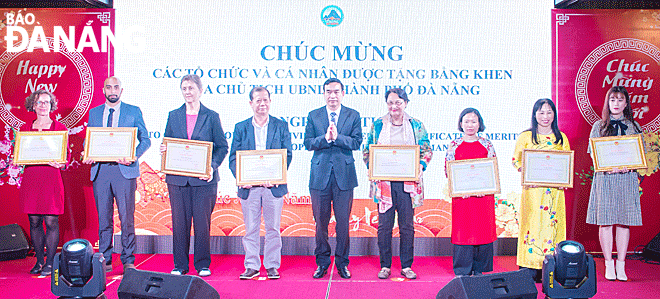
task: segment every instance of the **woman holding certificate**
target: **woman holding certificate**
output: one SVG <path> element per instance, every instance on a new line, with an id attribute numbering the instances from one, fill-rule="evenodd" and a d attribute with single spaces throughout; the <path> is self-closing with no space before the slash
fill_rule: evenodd
<path id="1" fill-rule="evenodd" d="M 519 224 L 517 263 L 521 268 L 530 268 L 536 281 L 540 283 L 542 265 L 545 255 L 553 253 L 557 244 L 566 239 L 565 197 L 563 188 L 559 188 L 532 186 L 523 186 L 519 211 L 520 215 Z M 566 151 L 571 150 L 567 137 L 558 128 L 556 107 L 550 99 L 540 99 L 533 105 L 531 128 L 521 133 L 517 140 L 513 157 L 513 165 L 518 171 L 522 171 L 522 154 L 524 149 L 561 150 Z"/>
<path id="2" fill-rule="evenodd" d="M 378 218 L 378 241 L 381 269 L 377 276 L 381 279 L 387 279 L 391 273 L 392 256 L 391 243 L 395 214 L 397 210 L 400 236 L 400 250 L 401 274 L 408 279 L 414 279 L 418 276 L 412 270 L 414 242 L 414 208 L 421 206 L 423 202 L 423 187 L 422 174 L 433 156 L 427 132 L 424 126 L 419 120 L 412 118 L 404 111 L 409 101 L 407 94 L 401 88 L 393 88 L 386 92 L 385 97 L 389 113 L 375 120 L 367 137 L 367 144 L 363 151 L 364 160 L 369 168 L 369 146 L 374 144 L 383 145 L 420 145 L 420 166 L 416 181 L 372 181 L 370 185 L 370 196 L 377 204 L 379 213 Z"/>
<path id="3" fill-rule="evenodd" d="M 592 183 L 586 219 L 586 223 L 599 225 L 599 238 L 605 261 L 606 270 L 605 275 L 606 279 L 613 280 L 627 281 L 625 270 L 625 260 L 629 238 L 629 226 L 642 226 L 638 173 L 625 168 L 616 168 L 608 172 L 595 172 Z M 642 131 L 638 123 L 634 121 L 629 94 L 623 86 L 614 86 L 607 93 L 602 112 L 602 119 L 594 122 L 591 132 L 590 137 L 598 137 L 640 134 Z M 613 234 L 613 226 L 616 226 L 616 240 L 617 256 L 616 267 L 612 258 Z M 587 151 L 593 155 L 591 144 Z"/>
<path id="4" fill-rule="evenodd" d="M 455 275 L 480 275 L 484 272 L 489 272 L 493 270 L 493 242 L 497 239 L 495 223 L 494 194 L 481 194 L 477 196 L 468 196 L 452 198 L 452 228 L 451 241 L 454 245 L 453 254 L 453 268 Z M 458 124 L 459 131 L 463 132 L 463 137 L 452 142 L 446 152 L 445 165 L 448 161 L 496 157 L 494 147 L 489 140 L 476 135 L 486 129 L 479 111 L 473 108 L 466 108 L 460 114 Z"/>
<path id="5" fill-rule="evenodd" d="M 172 217 L 174 267 L 170 274 L 180 275 L 187 274 L 189 267 L 189 250 L 191 227 L 193 221 L 195 231 L 194 252 L 194 266 L 199 276 L 211 276 L 210 265 L 211 261 L 210 250 L 210 231 L 211 215 L 216 203 L 218 177 L 217 168 L 222 162 L 228 151 L 228 145 L 223 131 L 218 113 L 209 109 L 200 103 L 203 88 L 200 77 L 196 75 L 187 75 L 182 77 L 180 86 L 185 102 L 181 107 L 170 112 L 168 118 L 164 136 L 186 140 L 195 140 L 213 142 L 210 176 L 201 177 L 167 174 L 166 179 L 170 198 Z M 160 149 L 162 154 L 166 154 L 167 146 L 161 145 Z"/>
<path id="6" fill-rule="evenodd" d="M 51 161 L 44 165 L 31 165 L 25 166 L 21 185 L 19 191 L 19 198 L 24 212 L 29 215 L 30 227 L 30 236 L 34 247 L 36 258 L 36 263 L 29 273 L 46 276 L 51 274 L 53 262 L 59 241 L 59 228 L 58 215 L 63 214 L 64 196 L 64 189 L 60 170 L 66 165 Z M 27 111 L 35 112 L 36 120 L 25 123 L 19 131 L 67 131 L 66 127 L 58 121 L 51 119 L 50 113 L 57 109 L 57 99 L 48 91 L 41 89 L 34 92 L 26 99 L 25 106 Z M 44 246 L 46 250 L 46 259 L 44 263 Z M 44 233 L 44 222 L 47 227 Z"/>

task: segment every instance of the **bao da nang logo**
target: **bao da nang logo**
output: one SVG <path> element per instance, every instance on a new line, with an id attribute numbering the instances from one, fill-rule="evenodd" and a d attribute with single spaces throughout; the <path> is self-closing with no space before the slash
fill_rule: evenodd
<path id="1" fill-rule="evenodd" d="M 324 24 L 329 27 L 334 27 L 340 25 L 343 20 L 344 16 L 343 12 L 338 6 L 334 5 L 331 5 L 324 8 L 321 13 L 321 19 Z"/>
<path id="2" fill-rule="evenodd" d="M 660 90 L 654 84 L 660 83 L 655 81 L 660 79 L 660 48 L 646 41 L 632 38 L 622 38 L 605 42 L 593 50 L 583 61 L 578 71 L 575 81 L 575 94 L 578 108 L 587 122 L 591 124 L 600 119 L 607 91 L 614 86 L 624 86 L 629 92 L 634 119 L 641 125 L 644 130 L 656 132 L 660 129 L 660 105 L 651 103 L 660 97 Z"/>

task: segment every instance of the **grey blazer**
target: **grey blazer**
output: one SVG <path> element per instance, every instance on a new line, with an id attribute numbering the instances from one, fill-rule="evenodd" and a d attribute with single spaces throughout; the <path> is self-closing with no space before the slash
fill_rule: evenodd
<path id="1" fill-rule="evenodd" d="M 141 111 L 139 107 L 121 102 L 120 105 L 120 113 L 118 123 L 118 127 L 137 127 L 137 134 L 138 144 L 136 148 L 136 161 L 127 166 L 119 164 L 120 173 L 127 179 L 132 179 L 140 176 L 139 165 L 139 159 L 150 146 L 151 144 Z M 89 109 L 88 127 L 103 127 L 103 115 L 105 104 Z M 90 180 L 95 181 L 98 173 L 99 165 L 98 163 L 94 163 L 91 167 Z"/>

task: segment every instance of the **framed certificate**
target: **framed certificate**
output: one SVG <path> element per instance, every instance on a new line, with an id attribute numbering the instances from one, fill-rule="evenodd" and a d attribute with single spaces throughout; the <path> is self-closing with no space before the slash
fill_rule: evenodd
<path id="1" fill-rule="evenodd" d="M 599 172 L 606 171 L 611 171 L 614 167 L 621 168 L 625 167 L 629 169 L 642 169 L 647 168 L 647 165 L 644 148 L 640 134 L 630 135 L 592 138 L 590 138 L 590 142 L 594 166 L 595 171 Z"/>
<path id="2" fill-rule="evenodd" d="M 125 158 L 131 161 L 136 161 L 136 156 L 135 152 L 136 146 L 136 140 L 137 128 L 133 127 L 87 127 L 85 139 L 84 160 L 90 159 L 96 162 L 114 162 L 121 158 Z"/>
<path id="3" fill-rule="evenodd" d="M 545 150 L 533 149 L 524 149 L 522 153 L 522 186 L 564 187 L 573 188 L 574 155 L 574 151 Z"/>
<path id="4" fill-rule="evenodd" d="M 497 159 L 495 157 L 491 158 L 472 159 L 449 161 L 447 164 L 447 170 L 450 197 L 457 197 L 470 196 L 484 194 L 495 194 L 500 193 L 500 186 Z"/>
<path id="5" fill-rule="evenodd" d="M 163 137 L 163 144 L 167 147 L 161 158 L 161 172 L 169 174 L 197 177 L 208 177 L 212 174 L 213 170 L 211 165 L 212 161 L 213 142 Z"/>
<path id="6" fill-rule="evenodd" d="M 64 164 L 67 162 L 68 136 L 68 131 L 20 131 L 16 133 L 14 150 L 13 155 L 13 163 L 19 165 L 31 165 L 46 164 L 52 161 Z"/>
<path id="7" fill-rule="evenodd" d="M 369 146 L 369 167 L 368 171 L 370 180 L 396 181 L 417 181 L 420 164 L 420 150 L 419 145 L 381 145 L 373 144 Z"/>
<path id="8" fill-rule="evenodd" d="M 236 183 L 238 186 L 253 185 L 262 185 L 268 183 L 275 185 L 287 184 L 287 149 L 270 149 L 268 150 L 249 150 L 236 152 Z"/>

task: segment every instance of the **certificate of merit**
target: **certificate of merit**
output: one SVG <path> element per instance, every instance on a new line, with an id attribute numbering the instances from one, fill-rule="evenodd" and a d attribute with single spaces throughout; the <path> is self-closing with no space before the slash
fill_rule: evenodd
<path id="1" fill-rule="evenodd" d="M 286 149 L 272 149 L 268 150 L 257 150 L 237 151 L 237 185 L 242 186 L 248 185 L 277 184 L 286 184 L 287 180 L 286 175 L 287 152 Z"/>
<path id="2" fill-rule="evenodd" d="M 402 181 L 416 181 L 420 165 L 420 150 L 418 145 L 370 145 L 369 152 L 369 180 Z"/>
<path id="3" fill-rule="evenodd" d="M 451 197 L 456 197 L 486 194 L 495 194 L 500 192 L 499 177 L 496 158 L 485 158 L 481 159 L 456 160 L 448 162 L 448 171 L 449 189 Z"/>
<path id="4" fill-rule="evenodd" d="M 572 187 L 573 183 L 573 159 L 574 151 L 544 150 L 524 149 L 523 154 L 522 185 L 529 186 L 562 187 Z"/>
<path id="5" fill-rule="evenodd" d="M 39 164 L 46 164 L 52 161 L 65 164 L 67 155 L 68 131 L 53 131 L 41 132 L 31 131 L 29 132 L 17 132 L 14 150 L 14 159 L 13 163 L 18 165 Z"/>
<path id="6" fill-rule="evenodd" d="M 212 171 L 211 164 L 213 143 L 204 141 L 191 140 L 165 137 L 162 142 L 166 145 L 166 150 L 162 157 L 161 166 L 161 171 L 168 174 L 172 174 L 199 177 L 208 177 Z"/>

